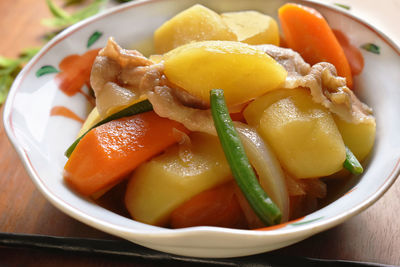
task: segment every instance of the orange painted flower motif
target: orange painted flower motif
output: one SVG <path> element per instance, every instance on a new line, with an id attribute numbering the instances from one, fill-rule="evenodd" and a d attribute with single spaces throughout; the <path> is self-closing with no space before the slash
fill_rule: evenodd
<path id="1" fill-rule="evenodd" d="M 51 109 L 50 114 L 50 116 L 60 116 L 68 118 L 76 121 L 82 123 L 85 121 L 81 118 L 75 113 L 66 107 L 62 106 L 55 106 Z"/>
<path id="2" fill-rule="evenodd" d="M 95 50 L 90 50 L 85 53 L 81 55 L 74 54 L 66 57 L 60 62 L 59 66 L 60 72 L 56 75 L 55 80 L 60 90 L 62 90 L 66 95 L 71 96 L 75 95 L 77 93 L 82 93 L 91 103 L 93 100 L 89 95 L 82 91 L 82 86 L 87 85 L 90 89 L 90 75 L 92 66 L 95 59 L 100 49 L 93 49 Z"/>

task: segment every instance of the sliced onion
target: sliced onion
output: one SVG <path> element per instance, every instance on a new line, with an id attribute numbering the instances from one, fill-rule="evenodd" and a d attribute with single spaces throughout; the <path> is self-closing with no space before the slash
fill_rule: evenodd
<path id="1" fill-rule="evenodd" d="M 103 88 L 96 96 L 96 106 L 101 117 L 104 118 L 119 110 L 132 104 L 139 98 L 135 93 L 129 90 L 114 83 L 108 82 Z"/>
<path id="2" fill-rule="evenodd" d="M 289 217 L 289 198 L 284 174 L 276 157 L 266 143 L 262 139 L 254 128 L 239 122 L 235 122 L 235 127 L 240 137 L 250 162 L 258 174 L 261 186 L 268 195 L 280 209 L 282 213 L 282 218 L 281 222 L 287 221 Z"/>

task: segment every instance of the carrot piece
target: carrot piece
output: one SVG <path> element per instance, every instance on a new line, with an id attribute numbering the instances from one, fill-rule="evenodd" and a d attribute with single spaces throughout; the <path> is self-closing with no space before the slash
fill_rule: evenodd
<path id="1" fill-rule="evenodd" d="M 352 75 L 357 75 L 361 73 L 364 67 L 364 59 L 362 54 L 359 48 L 351 44 L 346 35 L 342 32 L 338 30 L 333 29 L 333 31 L 337 39 L 342 47 L 347 59 L 351 69 Z"/>
<path id="2" fill-rule="evenodd" d="M 348 88 L 352 88 L 353 83 L 351 70 L 343 50 L 327 22 L 319 12 L 312 8 L 292 3 L 288 3 L 279 8 L 279 17 L 285 40 L 288 47 L 300 53 L 304 60 L 311 64 L 315 64 L 319 62 L 328 62 L 332 64 L 336 67 L 338 75 L 346 78 Z"/>
<path id="3" fill-rule="evenodd" d="M 234 185 L 235 187 L 234 181 L 230 181 L 214 188 L 205 191 L 195 196 L 174 210 L 171 215 L 171 219 L 170 223 L 172 228 L 179 228 L 195 226 L 214 226 L 236 228 L 246 228 L 247 224 L 244 216 L 235 194 Z"/>
<path id="4" fill-rule="evenodd" d="M 256 229 L 265 227 L 265 224 L 261 221 L 252 208 L 241 190 L 237 184 L 235 184 L 234 188 L 236 197 L 241 208 L 243 212 L 244 216 L 247 226 L 248 229 Z"/>
<path id="5" fill-rule="evenodd" d="M 245 120 L 242 112 L 238 112 L 236 113 L 231 113 L 230 116 L 233 122 L 234 121 L 238 121 L 245 122 Z"/>
<path id="6" fill-rule="evenodd" d="M 81 194 L 88 196 L 116 183 L 143 162 L 158 154 L 171 145 L 178 141 L 176 135 L 176 129 L 186 133 L 189 131 L 185 127 L 178 123 L 158 116 L 152 111 L 131 116 L 108 122 L 91 130 L 79 143 L 64 167 L 65 171 L 64 177 L 67 183 Z"/>

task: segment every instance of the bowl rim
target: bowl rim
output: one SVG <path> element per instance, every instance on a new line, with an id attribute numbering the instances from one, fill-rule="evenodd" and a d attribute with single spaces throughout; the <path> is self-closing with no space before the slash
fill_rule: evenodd
<path id="1" fill-rule="evenodd" d="M 161 227 L 151 226 L 147 229 L 136 229 L 128 227 L 114 225 L 95 218 L 74 207 L 54 194 L 42 179 L 34 167 L 26 150 L 21 146 L 16 137 L 13 124 L 12 115 L 12 110 L 16 94 L 24 80 L 38 61 L 49 51 L 56 45 L 86 26 L 104 18 L 126 10 L 151 3 L 160 2 L 164 0 L 140 0 L 113 7 L 106 11 L 84 20 L 68 28 L 60 33 L 44 46 L 34 58 L 24 67 L 15 80 L 11 88 L 6 102 L 4 106 L 3 119 L 5 131 L 9 139 L 20 158 L 31 179 L 47 200 L 59 209 L 70 216 L 80 221 L 98 229 L 112 234 L 119 235 L 118 232 L 127 233 L 138 235 L 152 235 L 163 236 L 167 238 L 173 233 L 178 236 L 185 235 L 189 232 L 200 233 L 208 232 L 217 233 L 226 232 L 249 236 L 259 236 L 292 235 L 295 233 L 299 236 L 301 235 L 320 232 L 335 226 L 343 222 L 347 219 L 361 212 L 370 206 L 380 198 L 391 186 L 400 174 L 400 158 L 398 158 L 393 168 L 382 184 L 376 191 L 363 201 L 346 212 L 331 217 L 331 218 L 319 220 L 293 228 L 270 229 L 264 228 L 253 230 L 236 229 L 210 226 L 202 226 L 176 229 L 172 229 Z M 344 9 L 328 3 L 317 2 L 316 0 L 294 0 L 293 2 L 306 4 L 310 3 L 316 6 L 326 8 L 334 12 L 347 17 L 366 27 L 372 31 L 396 53 L 400 56 L 400 47 L 392 40 L 382 32 L 367 22 Z M 309 214 L 302 218 L 306 218 Z"/>

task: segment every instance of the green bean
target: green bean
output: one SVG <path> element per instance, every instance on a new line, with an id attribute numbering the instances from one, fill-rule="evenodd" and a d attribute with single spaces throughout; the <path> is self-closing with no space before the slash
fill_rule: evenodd
<path id="1" fill-rule="evenodd" d="M 231 120 L 224 98 L 223 90 L 215 89 L 210 91 L 211 112 L 218 135 L 227 160 L 230 166 L 233 175 L 238 185 L 254 211 L 263 223 L 269 226 L 280 223 L 281 219 L 281 212 L 274 202 L 270 198 L 261 187 L 251 165 L 250 164 L 238 134 Z"/>
<path id="2" fill-rule="evenodd" d="M 342 166 L 353 174 L 357 174 L 356 175 L 364 173 L 363 172 L 363 168 L 359 161 L 358 160 L 349 148 L 347 146 L 345 147 L 346 151 L 346 158 Z"/>

